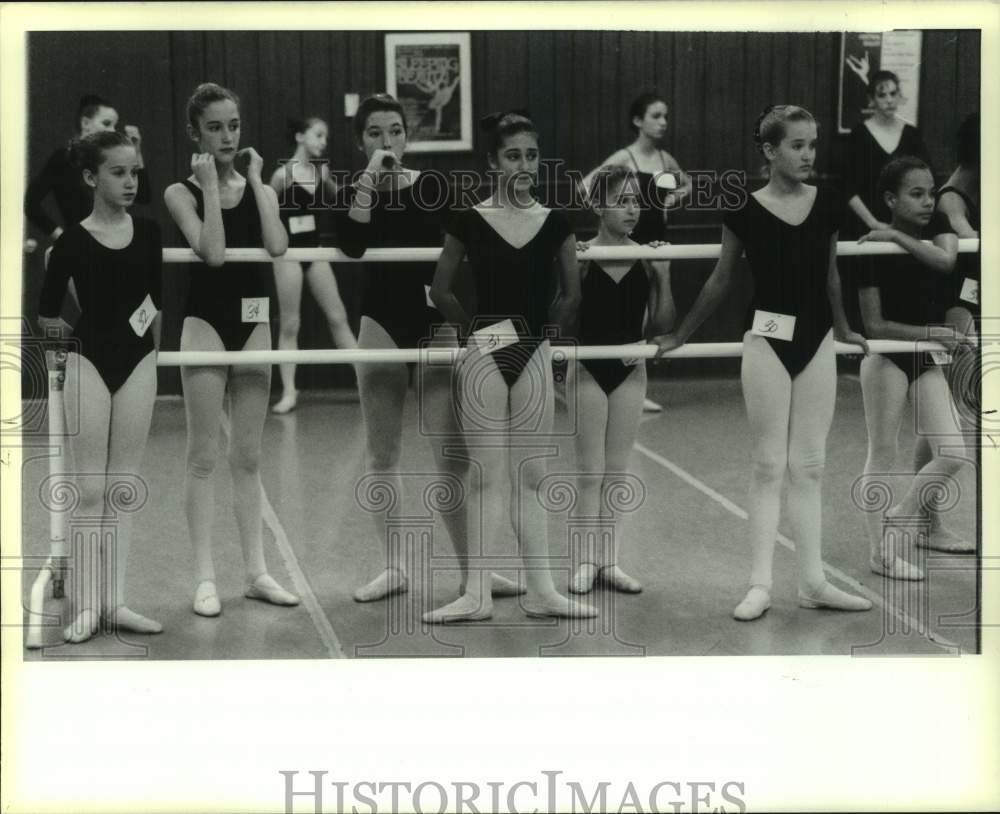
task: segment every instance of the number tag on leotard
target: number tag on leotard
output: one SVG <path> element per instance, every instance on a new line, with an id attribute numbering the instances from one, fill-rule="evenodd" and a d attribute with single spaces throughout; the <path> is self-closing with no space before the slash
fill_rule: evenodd
<path id="1" fill-rule="evenodd" d="M 518 338 L 515 327 L 509 318 L 473 332 L 473 336 L 481 354 L 486 355 L 517 342 Z"/>
<path id="2" fill-rule="evenodd" d="M 434 303 L 431 297 L 431 286 L 424 284 L 425 295 L 425 299 L 426 305 L 430 308 L 436 309 L 437 307 Z"/>
<path id="3" fill-rule="evenodd" d="M 257 298 L 242 298 L 242 323 L 269 323 L 269 297 L 259 297 Z"/>
<path id="4" fill-rule="evenodd" d="M 971 278 L 965 278 L 963 281 L 960 297 L 961 300 L 975 305 L 980 305 L 979 282 Z"/>
<path id="5" fill-rule="evenodd" d="M 289 218 L 289 234 L 296 234 L 316 231 L 315 215 L 311 214 L 304 214 L 306 215 L 293 216 Z"/>
<path id="6" fill-rule="evenodd" d="M 150 296 L 147 294 L 144 300 L 132 315 L 129 320 L 131 327 L 138 337 L 142 337 L 148 330 L 158 312 L 153 303 Z"/>
<path id="7" fill-rule="evenodd" d="M 757 335 L 792 342 L 796 318 L 797 317 L 778 313 L 756 310 L 754 316 L 751 332 Z"/>
<path id="8" fill-rule="evenodd" d="M 939 351 L 931 351 L 930 356 L 934 364 L 939 366 L 951 364 L 952 360 L 951 354 L 949 352 Z"/>

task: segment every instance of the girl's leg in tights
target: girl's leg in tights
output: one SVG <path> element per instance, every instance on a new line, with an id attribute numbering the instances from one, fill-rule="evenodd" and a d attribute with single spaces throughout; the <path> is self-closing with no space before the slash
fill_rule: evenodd
<path id="1" fill-rule="evenodd" d="M 933 457 L 918 470 L 909 488 L 896 505 L 887 512 L 887 517 L 921 517 L 929 514 L 931 518 L 938 516 L 940 507 L 948 502 L 948 497 L 957 487 L 955 480 L 965 461 L 964 441 L 947 380 L 941 368 L 935 367 L 924 371 L 912 385 L 917 437 L 929 445 Z M 975 552 L 975 546 L 962 540 L 939 524 L 936 529 L 932 520 L 929 539 L 917 534 L 917 545 L 959 553 Z"/>
<path id="2" fill-rule="evenodd" d="M 882 480 L 893 473 L 898 452 L 898 432 L 906 407 L 908 383 L 906 375 L 891 361 L 880 355 L 871 355 L 862 360 L 860 374 L 868 438 L 868 449 L 862 484 L 862 494 L 866 500 L 878 501 L 884 491 L 889 490 L 894 479 Z M 903 549 L 895 535 L 884 535 L 882 514 L 878 511 L 867 511 L 864 517 L 870 545 L 870 567 L 875 572 L 891 578 L 909 580 L 923 580 L 923 572 L 902 557 Z"/>
<path id="3" fill-rule="evenodd" d="M 229 380 L 230 422 L 229 464 L 233 483 L 234 511 L 241 541 L 247 586 L 245 596 L 278 605 L 291 606 L 299 604 L 299 598 L 286 590 L 268 573 L 263 551 L 262 530 L 260 463 L 262 436 L 270 388 L 270 365 L 253 366 L 241 365 L 230 368 Z M 257 325 L 244 346 L 244 350 L 266 350 L 270 348 L 270 325 Z"/>
<path id="4" fill-rule="evenodd" d="M 370 364 L 358 363 L 356 367 L 362 412 L 365 426 L 366 440 L 365 475 L 377 475 L 380 488 L 388 491 L 397 505 L 403 499 L 402 480 L 398 471 L 401 448 L 403 408 L 408 384 L 408 372 L 405 364 Z M 386 568 L 371 581 L 354 592 L 354 600 L 361 602 L 380 600 L 389 595 L 407 590 L 407 579 L 396 535 L 388 536 L 385 511 L 372 514 L 378 546 L 393 547 L 386 551 Z M 366 316 L 362 316 L 359 337 L 359 347 L 366 349 L 396 349 L 396 345 L 383 327 Z"/>
<path id="5" fill-rule="evenodd" d="M 67 360 L 64 390 L 64 401 L 68 432 L 67 437 L 69 456 L 67 470 L 74 473 L 80 501 L 74 512 L 82 517 L 96 518 L 105 515 L 105 475 L 108 464 L 108 441 L 110 429 L 111 397 L 99 373 L 89 360 L 75 353 L 70 353 Z M 97 632 L 101 613 L 100 570 L 100 543 L 96 536 L 88 532 L 76 536 L 70 527 L 70 555 L 74 566 L 70 574 L 72 587 L 70 591 L 74 620 L 64 631 L 66 641 L 76 643 L 85 641 Z"/>
<path id="6" fill-rule="evenodd" d="M 461 484 L 467 496 L 469 461 L 459 423 L 452 387 L 455 369 L 450 365 L 421 365 L 417 369 L 418 422 L 421 432 L 427 432 L 438 472 Z M 463 503 L 440 513 L 458 558 L 461 572 L 459 594 L 464 593 L 468 575 L 468 506 Z M 519 584 L 498 574 L 491 574 L 490 583 L 492 596 L 509 596 L 524 593 Z M 453 328 L 445 327 L 437 329 L 432 343 L 434 347 L 458 348 L 457 337 Z"/>
<path id="7" fill-rule="evenodd" d="M 300 262 L 278 259 L 273 263 L 276 288 L 280 312 L 280 329 L 278 343 L 278 350 L 297 350 L 300 325 L 301 296 L 303 275 Z M 275 413 L 284 414 L 295 408 L 297 397 L 295 379 L 296 365 L 292 363 L 281 363 L 279 369 L 282 385 L 282 398 L 271 408 Z"/>
<path id="8" fill-rule="evenodd" d="M 138 476 L 147 440 L 156 394 L 156 355 L 150 352 L 132 372 L 120 389 L 112 396 L 107 470 L 110 477 L 119 472 Z M 117 514 L 116 523 L 115 545 L 104 550 L 104 613 L 112 626 L 128 631 L 142 633 L 157 633 L 162 631 L 162 625 L 135 612 L 128 607 L 125 600 L 125 584 L 133 521 L 133 513 L 125 511 L 115 512 L 115 506 L 109 506 L 110 512 Z M 115 485 L 110 481 L 107 485 L 109 493 Z"/>
<path id="9" fill-rule="evenodd" d="M 826 336 L 812 360 L 793 382 L 767 340 L 749 333 L 745 335 L 741 376 L 754 449 L 749 514 L 752 554 L 751 589 L 734 611 L 734 617 L 745 622 L 760 616 L 769 608 L 774 549 L 779 525 L 782 486 L 787 469 L 789 477 L 788 511 L 798 553 L 800 603 L 807 607 L 829 607 L 847 610 L 868 610 L 871 603 L 840 591 L 825 582 L 821 558 L 821 478 L 824 465 L 826 438 L 832 418 L 836 389 L 836 375 L 832 332 Z"/>
<path id="10" fill-rule="evenodd" d="M 608 397 L 583 365 L 574 366 L 568 386 L 571 393 L 575 390 L 579 425 L 577 437 L 578 465 L 583 476 L 579 485 L 579 513 L 589 517 L 600 517 L 604 523 L 610 523 L 612 527 L 611 550 L 599 543 L 602 529 L 595 529 L 594 542 L 585 544 L 570 589 L 576 593 L 589 592 L 598 577 L 614 588 L 631 593 L 641 592 L 641 585 L 621 569 L 617 563 L 621 552 L 622 522 L 614 519 L 615 512 L 607 503 L 608 489 L 615 483 L 615 476 L 627 472 L 630 453 L 635 440 L 646 390 L 646 367 L 640 364 Z"/>
<path id="11" fill-rule="evenodd" d="M 355 349 L 358 344 L 349 324 L 346 309 L 340 295 L 335 275 L 329 263 L 325 261 L 316 261 L 308 265 L 307 279 L 313 295 L 326 317 L 335 346 L 342 349 Z"/>

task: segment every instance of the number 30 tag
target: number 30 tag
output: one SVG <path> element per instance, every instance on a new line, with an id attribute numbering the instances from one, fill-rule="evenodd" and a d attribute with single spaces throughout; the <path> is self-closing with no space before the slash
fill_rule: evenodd
<path id="1" fill-rule="evenodd" d="M 515 343 L 518 339 L 516 330 L 510 318 L 478 330 L 472 333 L 479 348 L 481 355 L 485 355 Z"/>
<path id="2" fill-rule="evenodd" d="M 132 315 L 129 320 L 131 327 L 138 337 L 142 337 L 148 330 L 158 312 L 153 303 L 150 296 L 147 294 L 144 300 Z"/>
<path id="3" fill-rule="evenodd" d="M 787 341 L 791 341 L 793 337 L 796 317 L 778 313 L 756 310 L 754 316 L 751 332 L 757 335 Z"/>

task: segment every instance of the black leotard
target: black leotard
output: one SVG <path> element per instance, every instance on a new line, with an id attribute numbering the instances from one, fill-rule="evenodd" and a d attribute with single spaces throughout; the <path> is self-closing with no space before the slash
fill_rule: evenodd
<path id="1" fill-rule="evenodd" d="M 830 258 L 830 240 L 838 231 L 842 211 L 839 196 L 824 187 L 819 187 L 812 207 L 804 222 L 794 227 L 773 214 L 751 194 L 741 209 L 725 213 L 724 223 L 743 243 L 753 276 L 755 289 L 745 328 L 751 327 L 755 309 L 796 317 L 792 341 L 766 338 L 793 380 L 806 367 L 832 326 L 832 313 L 827 291 L 827 280 Z"/>
<path id="2" fill-rule="evenodd" d="M 642 244 L 654 241 L 665 241 L 667 237 L 667 227 L 664 219 L 667 191 L 657 187 L 654 174 L 640 171 L 634 155 L 626 148 L 634 167 L 639 184 L 640 212 L 637 223 L 629 236 L 636 242 Z M 657 151 L 665 172 L 670 172 L 663 155 L 662 151 Z"/>
<path id="3" fill-rule="evenodd" d="M 337 233 L 340 248 L 350 257 L 362 257 L 368 248 L 441 246 L 443 214 L 449 210 L 450 190 L 439 174 L 421 173 L 411 186 L 392 191 L 377 191 L 373 196 L 370 222 L 366 224 L 355 222 L 347 214 L 357 189 L 349 187 L 338 210 Z M 439 311 L 430 304 L 429 294 L 436 263 L 363 263 L 363 281 L 360 313 L 378 323 L 399 348 L 417 348 L 421 340 L 431 338 L 434 326 L 445 322 Z"/>
<path id="4" fill-rule="evenodd" d="M 242 298 L 268 298 L 269 308 L 272 301 L 273 276 L 269 265 L 261 262 L 227 262 L 221 267 L 211 267 L 203 263 L 191 264 L 190 287 L 184 314 L 204 320 L 214 328 L 227 350 L 234 351 L 243 349 L 256 324 L 242 321 Z M 240 201 L 235 207 L 221 209 L 227 248 L 245 247 L 260 248 L 263 243 L 260 216 L 253 192 L 248 181 Z M 186 178 L 183 182 L 195 198 L 197 215 L 204 221 L 204 199 L 202 190 Z"/>
<path id="5" fill-rule="evenodd" d="M 958 305 L 966 309 L 978 320 L 981 315 L 981 309 L 980 305 L 981 295 L 979 288 L 981 284 L 981 251 L 974 253 L 959 253 L 955 272 L 954 305 Z M 945 186 L 936 191 L 936 198 L 939 203 L 941 195 L 947 192 L 955 193 L 964 201 L 967 211 L 967 219 L 971 227 L 978 232 L 980 228 L 980 214 L 978 206 L 966 193 L 954 186 Z M 977 290 L 976 301 L 962 297 L 963 289 L 968 286 L 967 280 L 974 284 Z"/>
<path id="6" fill-rule="evenodd" d="M 548 325 L 548 312 L 556 291 L 555 259 L 565 240 L 573 234 L 567 216 L 559 210 L 549 211 L 537 233 L 523 246 L 515 248 L 494 230 L 475 207 L 457 211 L 447 225 L 447 232 L 459 240 L 465 247 L 475 282 L 477 304 L 472 326 L 474 331 L 510 318 L 517 332 L 518 341 L 491 354 L 508 386 L 513 387 L 540 343 L 555 332 Z"/>
<path id="7" fill-rule="evenodd" d="M 865 124 L 861 121 L 851 132 L 848 141 L 844 172 L 845 201 L 857 195 L 877 220 L 888 223 L 892 217 L 877 192 L 878 177 L 889 160 L 903 156 L 915 156 L 930 164 L 929 154 L 918 130 L 910 124 L 904 124 L 898 145 L 891 153 L 886 153 Z M 848 208 L 842 230 L 845 238 L 856 238 L 868 233 L 869 229 L 853 211 Z"/>
<path id="8" fill-rule="evenodd" d="M 858 288 L 878 287 L 883 319 L 919 327 L 944 323 L 946 309 L 952 304 L 953 274 L 934 271 L 908 253 L 900 255 L 879 255 L 858 257 Z M 924 371 L 935 365 L 929 353 L 904 353 L 883 354 L 905 373 L 911 383 Z M 919 239 L 932 239 L 938 235 L 953 232 L 947 218 L 942 213 L 935 213 L 930 222 L 923 229 Z"/>
<path id="9" fill-rule="evenodd" d="M 78 223 L 89 216 L 93 208 L 93 190 L 83 182 L 81 171 L 72 165 L 68 148 L 62 146 L 49 157 L 40 174 L 34 177 L 27 186 L 24 203 L 24 212 L 30 223 L 48 235 L 59 225 L 44 210 L 42 203 L 50 192 L 54 195 L 55 203 L 63 221 L 62 228 Z M 135 203 L 148 204 L 152 196 L 148 174 L 144 168 L 139 169 Z"/>
<path id="10" fill-rule="evenodd" d="M 79 352 L 94 365 L 112 395 L 120 389 L 134 369 L 154 348 L 152 331 L 147 329 L 141 338 L 133 330 L 130 319 L 148 296 L 158 310 L 160 305 L 162 248 L 159 228 L 154 221 L 133 216 L 134 238 L 126 248 L 111 249 L 103 245 L 79 223 L 68 226 L 54 245 L 46 272 L 39 307 L 39 315 L 58 318 L 69 280 L 73 279 L 82 312 L 71 336 L 79 342 Z"/>
<path id="11" fill-rule="evenodd" d="M 332 201 L 327 202 L 327 206 L 323 207 L 324 193 L 321 181 L 318 181 L 313 189 L 294 180 L 290 185 L 285 188 L 279 201 L 279 216 L 289 235 L 289 248 L 316 247 L 321 246 L 321 235 Z"/>
<path id="12" fill-rule="evenodd" d="M 642 330 L 649 299 L 650 285 L 644 262 L 637 259 L 618 283 L 594 261 L 590 262 L 582 284 L 582 298 L 579 338 L 581 345 L 617 345 L 638 342 L 643 338 Z M 639 365 L 627 366 L 619 359 L 580 361 L 606 394 L 610 395 Z"/>

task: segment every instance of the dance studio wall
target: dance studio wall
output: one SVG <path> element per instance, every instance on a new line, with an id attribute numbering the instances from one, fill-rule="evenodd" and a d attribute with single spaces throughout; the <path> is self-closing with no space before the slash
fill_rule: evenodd
<path id="1" fill-rule="evenodd" d="M 656 88 L 671 104 L 666 146 L 685 168 L 759 170 L 761 159 L 754 151 L 749 132 L 758 113 L 767 103 L 794 102 L 812 110 L 821 122 L 818 170 L 836 183 L 845 139 L 835 132 L 838 81 L 839 33 L 538 32 L 472 32 L 473 115 L 526 105 L 539 127 L 543 154 L 561 157 L 569 167 L 586 171 L 632 137 L 625 120 L 628 103 L 637 93 Z M 184 134 L 184 102 L 196 83 L 211 80 L 234 88 L 243 99 L 243 145 L 254 145 L 265 158 L 267 172 L 292 152 L 283 134 L 287 115 L 323 115 L 331 125 L 329 157 L 333 167 L 359 169 L 362 157 L 353 144 L 349 119 L 344 116 L 344 94 L 384 89 L 384 32 L 291 31 L 273 32 L 38 32 L 29 36 L 28 173 L 38 172 L 49 153 L 72 133 L 72 113 L 81 94 L 95 91 L 115 101 L 124 120 L 142 129 L 144 153 L 155 189 L 148 212 L 161 223 L 168 246 L 181 244 L 161 201 L 164 186 L 188 174 L 192 146 Z M 952 134 L 964 115 L 979 108 L 979 31 L 938 31 L 924 32 L 918 121 L 940 177 L 952 169 Z M 681 212 L 674 219 L 673 242 L 717 242 L 721 215 Z M 729 301 L 698 334 L 698 340 L 738 339 L 748 288 Z M 177 348 L 186 276 L 172 265 L 166 283 L 164 348 Z M 478 132 L 474 152 L 411 156 L 409 163 L 419 168 L 480 168 L 485 164 Z M 675 264 L 674 285 L 679 308 L 687 308 L 711 267 L 711 263 Z M 330 339 L 322 316 L 308 295 L 304 296 L 300 342 L 305 348 L 328 346 Z M 346 367 L 300 367 L 300 386 L 319 387 L 349 383 L 354 375 Z M 33 323 L 41 281 L 40 254 L 26 260 L 24 311 Z M 356 328 L 360 266 L 337 268 L 344 298 Z M 180 392 L 177 371 L 161 371 L 161 392 Z M 594 226 L 585 215 L 575 220 L 582 232 Z"/>

